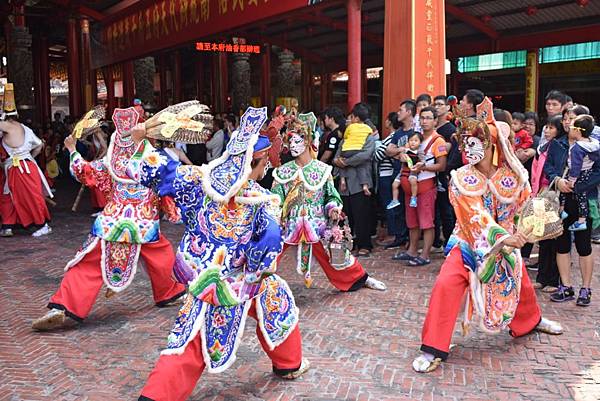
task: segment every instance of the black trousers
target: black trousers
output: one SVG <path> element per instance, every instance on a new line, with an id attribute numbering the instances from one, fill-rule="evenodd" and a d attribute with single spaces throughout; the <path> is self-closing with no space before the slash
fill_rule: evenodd
<path id="1" fill-rule="evenodd" d="M 558 287 L 560 281 L 560 277 L 556 261 L 557 249 L 556 239 L 551 239 L 547 240 L 539 241 L 539 247 L 538 270 L 536 281 L 537 282 L 545 286 L 549 286 Z"/>
<path id="2" fill-rule="evenodd" d="M 347 196 L 342 196 L 343 205 L 343 209 L 348 217 L 353 231 L 356 237 L 354 245 L 355 249 L 365 249 L 372 250 L 371 235 L 373 220 L 376 220 L 376 214 L 373 205 L 372 196 L 367 196 L 362 192 L 361 192 Z"/>
<path id="3" fill-rule="evenodd" d="M 454 229 L 456 223 L 456 219 L 452 205 L 450 203 L 448 190 L 442 192 L 438 191 L 435 204 L 436 209 L 435 216 L 435 236 L 433 245 L 436 247 L 445 246 Z M 443 233 L 444 241 L 442 241 L 441 236 Z"/>

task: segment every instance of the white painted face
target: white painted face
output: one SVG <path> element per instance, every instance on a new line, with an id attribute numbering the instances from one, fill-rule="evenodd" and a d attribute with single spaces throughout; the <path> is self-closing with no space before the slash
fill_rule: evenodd
<path id="1" fill-rule="evenodd" d="M 289 146 L 290 152 L 292 157 L 296 157 L 303 153 L 306 149 L 306 145 L 305 140 L 302 136 L 295 133 L 293 133 L 289 138 Z"/>
<path id="2" fill-rule="evenodd" d="M 485 155 L 485 149 L 483 143 L 479 138 L 471 136 L 463 137 L 463 141 L 465 156 L 469 164 L 475 165 L 482 161 Z"/>

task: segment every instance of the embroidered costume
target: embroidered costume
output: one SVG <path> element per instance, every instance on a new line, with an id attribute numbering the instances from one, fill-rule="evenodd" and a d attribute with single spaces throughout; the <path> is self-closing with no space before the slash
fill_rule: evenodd
<path id="1" fill-rule="evenodd" d="M 268 138 L 257 135 L 266 118 L 266 108 L 260 109 L 249 108 L 242 117 L 240 129 L 234 132 L 221 157 L 201 167 L 184 165 L 169 157 L 167 153 L 154 149 L 147 140 L 142 141 L 130 164 L 129 175 L 144 185 L 152 188 L 162 196 L 171 196 L 179 209 L 186 230 L 178 248 L 174 272 L 178 280 L 188 285 L 188 296 L 168 337 L 167 349 L 163 351 L 142 392 L 141 400 L 184 400 L 190 395 L 205 367 L 212 373 L 222 372 L 234 363 L 248 314 L 257 320 L 257 336 L 264 350 L 272 360 L 274 372 L 284 375 L 307 366 L 302 360 L 301 339 L 298 324 L 298 310 L 293 296 L 286 282 L 275 274 L 277 257 L 282 248 L 278 198 L 248 178 L 252 170 L 251 164 L 258 154 L 265 158 L 270 146 Z"/>
<path id="2" fill-rule="evenodd" d="M 273 170 L 274 181 L 272 192 L 278 195 L 283 205 L 281 219 L 284 243 L 283 252 L 290 246 L 298 246 L 297 267 L 298 272 L 304 275 L 305 284 L 308 288 L 312 285 L 311 264 L 313 253 L 332 285 L 343 291 L 351 291 L 359 289 L 369 283 L 375 284 L 376 280 L 369 278 L 361 264 L 350 254 L 343 265 L 334 267 L 322 242 L 328 229 L 332 214 L 336 212 L 339 216 L 342 208 L 342 201 L 334 185 L 331 173 L 332 167 L 315 158 L 313 131 L 316 118 L 307 125 L 299 121 L 290 123 L 286 138 L 290 145 L 290 151 L 295 159 Z M 301 167 L 298 163 L 298 156 L 305 155 L 308 151 L 310 155 L 309 162 Z"/>
<path id="3" fill-rule="evenodd" d="M 139 256 L 143 260 L 152 285 L 154 300 L 157 306 L 165 306 L 185 294 L 185 287 L 171 278 L 175 258 L 172 246 L 159 230 L 159 198 L 154 192 L 132 180 L 126 174 L 127 165 L 136 147 L 128 133 L 137 124 L 139 116 L 134 108 L 114 109 L 113 120 L 116 130 L 106 155 L 103 159 L 87 163 L 77 151 L 71 153 L 70 169 L 73 176 L 84 185 L 98 188 L 105 194 L 108 201 L 101 214 L 95 219 L 90 233 L 83 246 L 65 268 L 66 273 L 57 292 L 51 298 L 48 307 L 57 310 L 78 321 L 82 321 L 89 314 L 103 283 L 108 287 L 107 296 L 123 291 L 131 284 L 136 272 Z M 35 329 L 47 329 L 47 319 L 42 318 L 33 324 Z"/>
<path id="4" fill-rule="evenodd" d="M 491 102 L 487 98 L 477 109 L 479 121 L 471 118 L 459 125 L 462 143 L 475 148 L 480 147 L 478 155 L 472 150 L 467 151 L 467 158 L 473 157 L 476 161 L 452 172 L 449 197 L 457 218 L 456 227 L 446 246 L 447 257 L 442 266 L 431 295 L 427 316 L 423 327 L 421 350 L 426 353 L 414 361 L 413 366 L 417 371 L 426 372 L 435 369 L 448 355 L 452 335 L 465 290 L 469 288 L 463 324 L 463 332 L 467 331 L 470 322 L 475 315 L 485 332 L 496 333 L 509 326 L 511 334 L 516 337 L 525 335 L 535 328 L 551 330 L 542 326 L 541 312 L 536 300 L 535 293 L 525 269 L 519 250 L 505 246 L 503 242 L 515 233 L 515 217 L 530 194 L 527 173 L 516 157 L 508 139 L 510 131 L 508 124 L 494 121 Z M 493 159 L 498 169 L 489 179 L 474 166 L 484 158 L 484 150 L 493 145 Z M 423 359 L 428 355 L 433 356 L 431 360 Z"/>

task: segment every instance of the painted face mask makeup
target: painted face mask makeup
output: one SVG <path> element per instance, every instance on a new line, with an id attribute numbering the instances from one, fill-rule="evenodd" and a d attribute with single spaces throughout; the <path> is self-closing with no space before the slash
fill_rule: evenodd
<path id="1" fill-rule="evenodd" d="M 484 158 L 485 154 L 485 149 L 483 143 L 479 138 L 470 136 L 463 139 L 465 156 L 470 165 L 474 165 L 478 164 Z"/>
<path id="2" fill-rule="evenodd" d="M 290 136 L 289 141 L 289 149 L 292 157 L 296 157 L 303 153 L 305 151 L 306 147 L 305 141 L 303 137 L 295 133 Z"/>

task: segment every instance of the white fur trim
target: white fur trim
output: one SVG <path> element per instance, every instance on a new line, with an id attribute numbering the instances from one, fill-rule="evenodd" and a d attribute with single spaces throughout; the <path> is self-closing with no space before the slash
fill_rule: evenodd
<path id="1" fill-rule="evenodd" d="M 257 323 L 269 348 L 269 350 L 273 350 L 287 340 L 288 336 L 294 331 L 299 321 L 299 309 L 296 305 L 295 300 L 287 282 L 282 278 L 276 275 L 276 279 L 281 283 L 282 283 L 291 299 L 293 300 L 297 318 L 294 323 L 287 332 L 286 336 L 282 339 L 276 343 L 273 343 L 269 337 L 267 332 L 264 327 L 264 321 L 262 308 L 257 304 L 255 302 L 255 307 L 257 315 Z"/>
<path id="2" fill-rule="evenodd" d="M 65 273 L 67 271 L 82 260 L 82 259 L 96 247 L 98 242 L 101 239 L 98 237 L 94 237 L 94 239 L 86 248 L 81 250 L 76 254 L 74 258 L 69 261 L 66 265 L 64 269 Z"/>
<path id="3" fill-rule="evenodd" d="M 201 181 L 204 192 L 212 199 L 217 202 L 227 203 L 231 197 L 238 193 L 239 191 L 247 181 L 252 170 L 251 166 L 252 158 L 254 151 L 254 146 L 259 139 L 259 135 L 254 135 L 249 141 L 247 150 L 246 151 L 246 158 L 242 173 L 238 179 L 225 195 L 221 195 L 215 190 L 213 188 L 210 181 L 210 172 L 216 167 L 228 159 L 230 155 L 227 149 L 219 158 L 199 167 L 202 173 Z M 237 135 L 237 130 L 236 132 L 229 141 L 234 140 Z"/>
<path id="4" fill-rule="evenodd" d="M 502 121 L 496 121 L 495 123 L 498 129 L 498 139 L 507 163 L 511 168 L 517 175 L 520 181 L 521 186 L 524 182 L 528 182 L 528 173 L 516 156 L 514 152 L 513 148 L 508 140 L 510 133 L 510 126 L 506 123 Z"/>
<path id="5" fill-rule="evenodd" d="M 129 244 L 137 248 L 135 253 L 133 265 L 131 274 L 129 279 L 124 286 L 120 287 L 114 287 L 110 285 L 106 276 L 106 272 L 105 265 L 106 264 L 105 253 L 106 242 L 109 242 L 101 238 L 101 264 L 100 266 L 104 283 L 109 289 L 117 293 L 124 290 L 132 283 L 136 273 L 142 244 Z"/>
<path id="6" fill-rule="evenodd" d="M 202 327 L 204 327 L 205 319 L 205 315 L 208 304 L 203 302 L 200 313 L 198 317 L 194 322 L 192 330 L 188 338 L 184 344 L 180 347 L 171 349 L 165 349 L 161 351 L 161 355 L 182 355 L 190 342 L 195 339 Z M 204 352 L 205 343 L 202 344 L 203 350 L 203 356 Z M 186 296 L 190 296 L 189 294 Z"/>
<path id="7" fill-rule="evenodd" d="M 251 300 L 245 302 L 242 319 L 241 318 L 235 341 L 231 355 L 227 362 L 223 365 L 215 369 L 210 368 L 210 356 L 208 355 L 205 326 L 205 313 L 204 309 L 201 319 L 202 324 L 200 333 L 202 342 L 202 352 L 207 371 L 210 373 L 221 373 L 227 369 L 235 362 L 237 350 L 241 342 L 249 309 L 253 301 Z"/>
<path id="8" fill-rule="evenodd" d="M 115 139 L 111 140 L 106 154 L 102 160 L 109 173 L 114 180 L 121 183 L 128 184 L 138 184 L 137 182 L 131 179 L 127 179 L 121 178 L 116 175 L 112 169 L 111 163 L 111 159 L 114 148 L 114 140 Z M 117 136 L 117 131 L 113 132 L 113 136 Z M 140 146 L 141 142 L 136 146 L 136 150 Z"/>
<path id="9" fill-rule="evenodd" d="M 259 196 L 235 196 L 234 201 L 241 204 L 253 205 L 265 203 L 270 202 L 274 202 L 278 204 L 280 203 L 280 199 L 278 195 L 267 194 L 263 194 L 256 192 Z"/>

